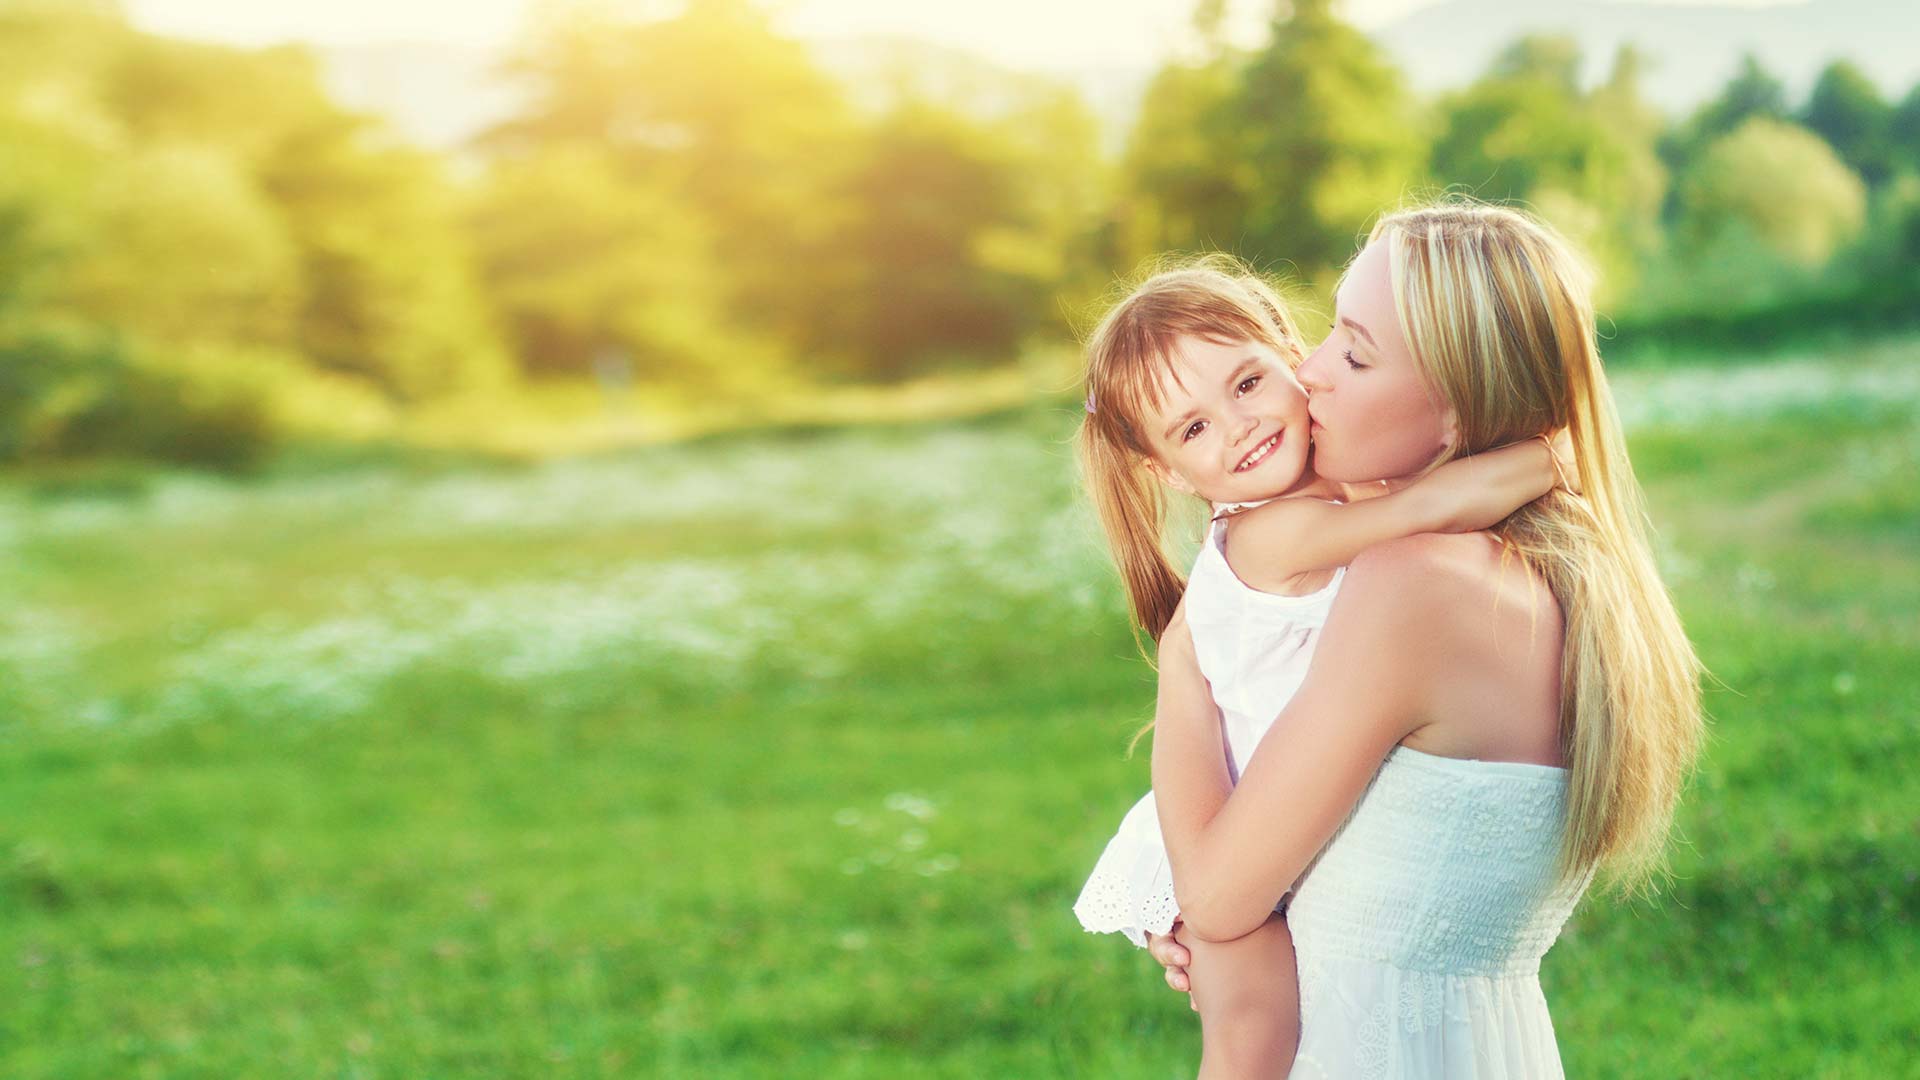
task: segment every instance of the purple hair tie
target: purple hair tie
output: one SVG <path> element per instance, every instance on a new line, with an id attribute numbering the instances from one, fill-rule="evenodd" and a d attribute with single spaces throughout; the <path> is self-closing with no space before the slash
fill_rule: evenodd
<path id="1" fill-rule="evenodd" d="M 1093 395 L 1090 389 L 1085 404 L 1085 409 L 1088 414 L 1094 414 L 1096 411 Z"/>

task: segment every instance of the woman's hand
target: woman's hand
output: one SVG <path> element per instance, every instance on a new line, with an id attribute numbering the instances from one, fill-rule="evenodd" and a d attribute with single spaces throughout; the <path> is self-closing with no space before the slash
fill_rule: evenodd
<path id="1" fill-rule="evenodd" d="M 1178 943 L 1177 935 L 1182 924 L 1177 917 L 1167 934 L 1146 933 L 1149 954 L 1166 969 L 1165 978 L 1171 988 L 1188 994 L 1190 1008 L 1197 1011 L 1197 1004 L 1193 1002 L 1191 982 L 1186 969 L 1191 957 L 1187 949 Z"/>

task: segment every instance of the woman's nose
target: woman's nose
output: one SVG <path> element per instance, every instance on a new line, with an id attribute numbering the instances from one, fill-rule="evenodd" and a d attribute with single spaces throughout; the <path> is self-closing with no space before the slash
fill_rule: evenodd
<path id="1" fill-rule="evenodd" d="M 1322 391 L 1330 387 L 1323 375 L 1324 365 L 1322 359 L 1324 347 L 1314 351 L 1304 360 L 1296 371 L 1296 377 L 1303 387 L 1310 393 Z"/>

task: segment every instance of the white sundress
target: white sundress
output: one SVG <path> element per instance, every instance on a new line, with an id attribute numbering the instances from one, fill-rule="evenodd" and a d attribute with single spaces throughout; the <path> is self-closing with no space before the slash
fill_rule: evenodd
<path id="1" fill-rule="evenodd" d="M 1287 911 L 1298 964 L 1302 1028 L 1291 1080 L 1553 1080 L 1565 1076 L 1537 969 L 1591 879 L 1559 883 L 1554 876 L 1566 796 L 1567 771 L 1551 766 L 1446 758 L 1400 745 L 1389 753 L 1349 816 L 1278 908 Z M 1234 781 L 1261 737 L 1298 687 L 1343 574 L 1309 597 L 1280 597 L 1247 588 L 1226 567 L 1218 522 L 1211 526 L 1187 589 L 1188 616 L 1197 656 L 1224 716 Z M 1151 792 L 1126 815 L 1073 908 L 1087 930 L 1119 933 L 1144 948 L 1146 931 L 1165 933 L 1178 913 Z"/>

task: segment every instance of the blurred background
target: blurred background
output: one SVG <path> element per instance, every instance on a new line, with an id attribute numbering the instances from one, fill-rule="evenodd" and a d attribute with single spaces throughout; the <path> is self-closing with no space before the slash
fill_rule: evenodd
<path id="1" fill-rule="evenodd" d="M 1082 932 L 1068 909 L 1103 842 L 1148 781 L 1146 752 L 1124 753 L 1153 693 L 1066 445 L 1079 413 L 1076 342 L 1123 276 L 1161 251 L 1232 250 L 1283 280 L 1310 335 L 1371 218 L 1405 198 L 1451 189 L 1530 206 L 1580 242 L 1600 267 L 1603 345 L 1676 600 L 1709 668 L 1713 739 L 1681 818 L 1671 883 L 1651 901 L 1589 900 L 1543 970 L 1570 1076 L 1920 1076 L 1920 688 L 1920 20 L 1905 1 L 1380 0 L 884 3 L 867 0 L 351 0 L 0 0 L 0 1074 L 10 1076 L 1189 1076 L 1198 1057 L 1195 1019 L 1142 952 Z"/>

